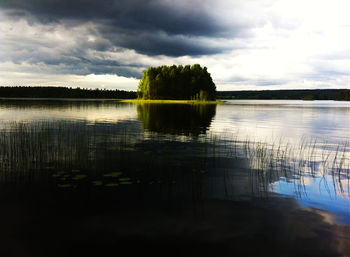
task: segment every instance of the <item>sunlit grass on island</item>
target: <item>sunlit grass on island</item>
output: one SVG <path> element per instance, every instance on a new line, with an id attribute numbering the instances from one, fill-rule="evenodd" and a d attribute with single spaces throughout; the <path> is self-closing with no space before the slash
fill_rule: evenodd
<path id="1" fill-rule="evenodd" d="M 220 100 L 210 101 L 192 100 L 167 100 L 155 99 L 130 99 L 128 100 L 120 100 L 120 102 L 128 103 L 145 104 L 151 103 L 160 104 L 221 104 L 224 102 Z"/>

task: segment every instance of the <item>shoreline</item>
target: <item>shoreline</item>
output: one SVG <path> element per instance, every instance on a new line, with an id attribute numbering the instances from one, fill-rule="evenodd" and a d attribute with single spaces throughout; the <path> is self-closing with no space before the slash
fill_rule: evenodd
<path id="1" fill-rule="evenodd" d="M 189 100 L 159 100 L 137 99 L 128 99 L 126 100 L 120 100 L 120 102 L 127 103 L 146 104 L 153 104 L 151 103 L 160 104 L 221 104 L 225 101 L 220 100 L 210 101 Z"/>

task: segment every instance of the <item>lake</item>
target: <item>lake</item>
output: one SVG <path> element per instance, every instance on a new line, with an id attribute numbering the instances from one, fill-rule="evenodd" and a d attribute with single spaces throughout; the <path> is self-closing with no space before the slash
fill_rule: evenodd
<path id="1" fill-rule="evenodd" d="M 36 99 L 0 99 L 0 167 L 1 245 L 0 252 L 2 256 L 107 256 L 111 252 L 116 255 L 128 256 L 149 254 L 163 256 L 350 256 L 350 132 L 350 103 L 329 101 L 263 100 L 231 100 L 219 105 L 155 104 L 122 103 L 114 100 Z"/>

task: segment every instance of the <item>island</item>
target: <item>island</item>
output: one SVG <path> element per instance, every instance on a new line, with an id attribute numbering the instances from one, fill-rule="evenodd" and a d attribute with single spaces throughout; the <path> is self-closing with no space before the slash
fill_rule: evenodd
<path id="1" fill-rule="evenodd" d="M 149 100 L 185 100 L 208 101 L 216 101 L 216 87 L 206 67 L 202 68 L 198 63 L 191 66 L 189 65 L 185 66 L 179 65 L 151 67 L 145 71 L 139 84 L 137 93 L 138 95 L 138 99 Z"/>

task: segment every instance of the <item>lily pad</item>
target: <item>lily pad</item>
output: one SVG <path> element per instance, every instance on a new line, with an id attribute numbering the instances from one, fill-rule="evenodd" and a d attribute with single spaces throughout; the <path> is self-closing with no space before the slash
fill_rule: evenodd
<path id="1" fill-rule="evenodd" d="M 110 183 L 105 185 L 107 187 L 115 187 L 119 185 L 118 183 Z"/>
<path id="2" fill-rule="evenodd" d="M 120 182 L 125 181 L 130 181 L 130 178 L 126 177 L 124 178 L 119 178 L 119 180 Z"/>
<path id="3" fill-rule="evenodd" d="M 67 188 L 72 187 L 72 184 L 58 184 L 57 186 L 61 188 Z"/>
<path id="4" fill-rule="evenodd" d="M 121 181 L 120 184 L 123 185 L 129 185 L 134 184 L 130 181 Z"/>
<path id="5" fill-rule="evenodd" d="M 88 176 L 84 174 L 80 174 L 75 176 L 71 179 L 75 180 L 79 180 L 83 179 L 87 177 Z"/>
<path id="6" fill-rule="evenodd" d="M 118 177 L 123 173 L 121 172 L 113 172 L 111 173 L 105 174 L 102 176 L 109 177 Z"/>
<path id="7" fill-rule="evenodd" d="M 103 185 L 103 182 L 102 181 L 94 181 L 92 182 L 95 186 L 99 186 Z"/>

